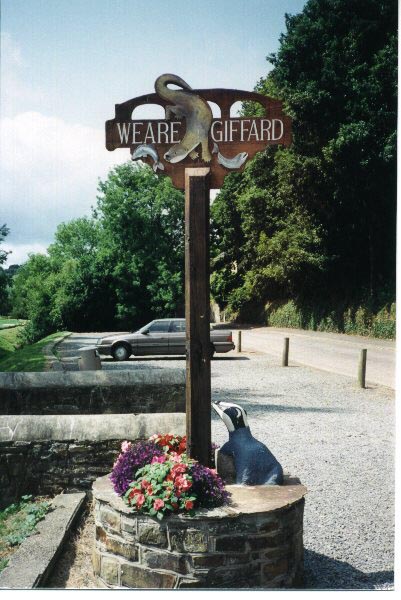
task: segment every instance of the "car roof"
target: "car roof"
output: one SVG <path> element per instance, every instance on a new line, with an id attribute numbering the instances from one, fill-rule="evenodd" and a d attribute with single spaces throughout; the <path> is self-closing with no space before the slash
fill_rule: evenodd
<path id="1" fill-rule="evenodd" d="M 172 321 L 170 320 L 177 321 L 185 321 L 185 318 L 163 318 L 159 319 L 154 319 L 154 321 Z"/>

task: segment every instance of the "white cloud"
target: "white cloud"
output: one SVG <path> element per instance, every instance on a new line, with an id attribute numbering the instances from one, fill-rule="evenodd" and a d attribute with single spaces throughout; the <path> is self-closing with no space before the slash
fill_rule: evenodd
<path id="1" fill-rule="evenodd" d="M 105 178 L 109 169 L 115 164 L 121 163 L 129 159 L 128 150 L 109 152 L 105 149 L 105 135 L 102 129 L 69 122 L 59 116 L 43 114 L 43 109 L 32 110 L 33 106 L 48 106 L 47 97 L 42 90 L 33 85 L 29 75 L 31 66 L 22 54 L 19 46 L 8 32 L 2 32 L 1 37 L 1 107 L 2 117 L 0 125 L 0 225 L 6 223 L 10 230 L 5 242 L 22 252 L 22 248 L 44 247 L 51 242 L 58 224 L 89 213 L 92 205 L 96 204 L 98 178 Z M 52 110 L 63 111 L 63 106 L 52 106 Z"/>
<path id="2" fill-rule="evenodd" d="M 8 252 L 12 252 L 8 256 L 6 262 L 2 266 L 6 268 L 13 264 L 22 264 L 28 259 L 28 255 L 32 253 L 37 254 L 46 254 L 46 246 L 37 243 L 31 244 L 8 244 L 4 243 L 2 246 L 2 249 Z"/>
<path id="3" fill-rule="evenodd" d="M 110 152 L 105 149 L 104 131 L 78 124 L 70 124 L 57 117 L 50 117 L 37 112 L 25 112 L 14 117 L 1 119 L 1 189 L 2 207 L 0 213 L 0 221 L 6 223 L 10 229 L 9 243 L 37 243 L 51 240 L 57 225 L 61 222 L 90 213 L 90 207 L 96 203 L 96 194 L 98 178 L 105 178 L 109 169 L 115 164 L 122 163 L 129 159 L 129 153 L 125 150 Z"/>

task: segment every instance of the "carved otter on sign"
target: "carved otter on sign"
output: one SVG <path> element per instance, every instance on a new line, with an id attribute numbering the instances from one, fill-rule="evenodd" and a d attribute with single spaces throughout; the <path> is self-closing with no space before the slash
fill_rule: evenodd
<path id="1" fill-rule="evenodd" d="M 186 118 L 186 132 L 181 142 L 171 147 L 164 155 L 164 159 L 171 163 L 177 163 L 184 159 L 189 155 L 191 159 L 195 159 L 199 156 L 195 149 L 201 144 L 203 161 L 210 162 L 212 158 L 208 144 L 208 138 L 213 116 L 210 107 L 206 101 L 193 92 L 192 88 L 182 79 L 178 76 L 171 74 L 164 74 L 157 78 L 155 86 L 156 93 L 163 99 L 173 104 L 166 106 L 166 119 L 171 119 L 173 115 L 178 119 Z M 176 84 L 184 89 L 178 90 L 169 88 L 167 84 Z"/>

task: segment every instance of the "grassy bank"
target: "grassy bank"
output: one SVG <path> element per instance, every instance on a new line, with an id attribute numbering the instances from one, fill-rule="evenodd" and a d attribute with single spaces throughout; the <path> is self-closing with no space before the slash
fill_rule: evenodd
<path id="1" fill-rule="evenodd" d="M 396 333 L 396 303 L 382 307 L 379 311 L 375 312 L 366 307 L 361 306 L 357 307 L 338 308 L 334 310 L 327 310 L 296 305 L 292 300 L 285 303 L 268 303 L 265 308 L 266 324 L 270 326 L 308 329 L 318 331 L 334 332 L 359 335 L 385 339 L 395 339 Z"/>
<path id="2" fill-rule="evenodd" d="M 67 334 L 69 332 L 57 332 L 46 337 L 35 343 L 21 347 L 21 332 L 24 327 L 17 327 L 10 329 L 0 330 L 0 372 L 35 371 L 42 371 L 45 369 L 46 361 L 43 350 L 48 343 L 57 338 Z"/>
<path id="3" fill-rule="evenodd" d="M 31 496 L 23 496 L 20 502 L 11 505 L 0 512 L 0 572 L 5 568 L 12 553 L 16 550 L 23 540 L 33 532 L 38 522 L 43 519 L 50 507 L 49 501 L 41 499 L 33 500 Z"/>
<path id="4" fill-rule="evenodd" d="M 0 329 L 0 361 L 16 351 L 20 345 L 20 335 L 23 329 L 23 326 L 18 326 L 8 329 Z"/>

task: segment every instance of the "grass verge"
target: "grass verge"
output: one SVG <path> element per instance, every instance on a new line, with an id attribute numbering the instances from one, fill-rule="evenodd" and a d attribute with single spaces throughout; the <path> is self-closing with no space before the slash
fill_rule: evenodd
<path id="1" fill-rule="evenodd" d="M 23 328 L 17 327 L 18 328 L 0 331 L 0 372 L 43 371 L 46 365 L 46 359 L 43 351 L 45 346 L 50 342 L 68 333 L 69 332 L 57 332 L 46 337 L 32 344 L 19 348 L 18 333 Z"/>
<path id="2" fill-rule="evenodd" d="M 7 565 L 10 557 L 16 550 L 23 540 L 33 532 L 38 522 L 43 519 L 50 508 L 50 504 L 47 499 L 39 498 L 35 500 L 30 495 L 21 497 L 20 502 L 15 503 L 0 511 L 0 573 Z"/>
<path id="3" fill-rule="evenodd" d="M 19 319 L 13 319 L 8 317 L 2 316 L 0 316 L 0 328 L 3 327 L 13 326 L 18 325 L 22 325 L 26 323 L 27 321 Z"/>

